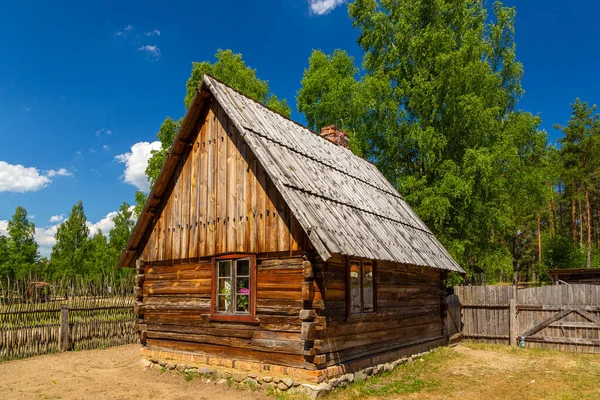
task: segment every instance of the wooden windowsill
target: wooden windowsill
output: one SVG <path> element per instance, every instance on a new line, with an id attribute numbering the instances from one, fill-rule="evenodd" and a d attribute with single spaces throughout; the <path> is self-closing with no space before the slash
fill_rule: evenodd
<path id="1" fill-rule="evenodd" d="M 366 319 L 369 319 L 377 315 L 376 311 L 369 311 L 371 312 L 367 312 L 351 314 L 346 318 L 346 322 L 360 322 Z"/>
<path id="2" fill-rule="evenodd" d="M 222 322 L 235 322 L 246 323 L 257 324 L 261 322 L 255 316 L 249 315 L 243 315 L 221 314 L 213 314 L 209 316 L 209 321 Z"/>

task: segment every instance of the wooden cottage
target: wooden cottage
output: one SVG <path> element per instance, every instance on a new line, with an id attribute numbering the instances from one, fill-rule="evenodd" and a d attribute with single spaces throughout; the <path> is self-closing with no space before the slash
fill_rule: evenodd
<path id="1" fill-rule="evenodd" d="M 464 272 L 376 167 L 347 150 L 347 136 L 330 126 L 320 136 L 270 110 L 211 77 L 205 75 L 119 263 L 119 267 L 137 267 L 136 309 L 140 338 L 147 356 L 239 368 L 267 370 L 316 380 L 446 344 L 446 299 L 443 281 L 449 271 Z"/>

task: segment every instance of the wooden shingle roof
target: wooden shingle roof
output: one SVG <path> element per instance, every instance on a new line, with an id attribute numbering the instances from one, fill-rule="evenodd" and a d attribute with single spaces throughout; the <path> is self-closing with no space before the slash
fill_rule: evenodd
<path id="1" fill-rule="evenodd" d="M 296 123 L 270 110 L 211 77 L 205 76 L 190 110 L 198 110 L 208 91 L 222 107 L 266 171 L 323 260 L 327 260 L 334 254 L 338 254 L 431 267 L 460 272 L 464 272 L 437 239 L 374 165 L 355 155 L 348 149 L 334 144 Z M 127 265 L 133 262 L 136 245 L 131 239 L 128 249 L 131 256 L 122 255 L 119 265 Z M 194 121 L 185 121 L 195 113 L 188 111 L 176 142 L 186 137 L 185 126 L 194 126 Z M 161 175 L 170 170 L 167 159 Z M 133 239 L 143 217 L 143 213 L 132 235 Z M 160 176 L 156 184 L 167 179 Z"/>

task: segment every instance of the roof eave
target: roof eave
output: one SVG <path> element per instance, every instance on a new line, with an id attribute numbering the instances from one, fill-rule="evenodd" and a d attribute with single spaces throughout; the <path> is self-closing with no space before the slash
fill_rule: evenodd
<path id="1" fill-rule="evenodd" d="M 143 242 L 144 236 L 148 230 L 149 225 L 153 223 L 154 216 L 160 207 L 164 193 L 173 174 L 183 154 L 191 136 L 191 132 L 204 106 L 212 97 L 211 93 L 207 90 L 205 81 L 203 79 L 184 117 L 180 128 L 168 154 L 162 166 L 158 177 L 148 196 L 147 200 L 141 213 L 131 234 L 127 244 L 120 257 L 117 264 L 117 268 L 134 267 L 137 260 L 143 249 L 140 245 Z"/>

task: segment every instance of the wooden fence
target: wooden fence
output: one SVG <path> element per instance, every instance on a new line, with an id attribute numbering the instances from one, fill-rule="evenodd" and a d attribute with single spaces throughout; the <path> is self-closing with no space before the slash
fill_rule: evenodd
<path id="1" fill-rule="evenodd" d="M 0 281 L 0 361 L 8 360 L 61 351 L 101 348 L 137 342 L 134 311 L 133 276 L 123 278 L 117 281 L 109 277 L 103 280 L 87 281 L 60 281 L 49 283 L 30 279 L 13 282 Z"/>
<path id="2" fill-rule="evenodd" d="M 8 360 L 61 351 L 101 348 L 125 344 L 136 343 L 135 320 L 133 309 L 134 297 L 89 298 L 77 298 L 65 301 L 35 304 L 15 304 L 0 306 L 0 361 Z"/>
<path id="3" fill-rule="evenodd" d="M 524 338 L 524 345 L 528 347 L 541 347 L 588 353 L 600 353 L 600 286 L 583 284 L 529 288 L 516 290 L 513 286 L 465 286 L 455 287 L 456 302 L 460 304 L 460 315 L 461 321 L 458 325 L 464 338 L 488 343 L 520 345 Z M 451 308 L 449 300 L 449 313 Z"/>

